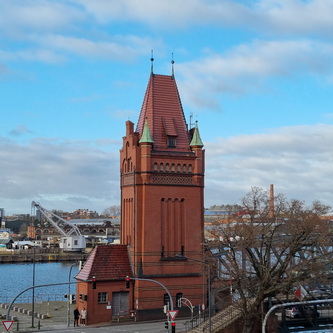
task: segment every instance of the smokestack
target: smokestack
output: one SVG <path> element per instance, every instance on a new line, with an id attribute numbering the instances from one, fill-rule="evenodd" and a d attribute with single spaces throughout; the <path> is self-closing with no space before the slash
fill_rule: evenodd
<path id="1" fill-rule="evenodd" d="M 272 184 L 270 184 L 270 217 L 273 218 L 274 216 L 274 185 Z"/>

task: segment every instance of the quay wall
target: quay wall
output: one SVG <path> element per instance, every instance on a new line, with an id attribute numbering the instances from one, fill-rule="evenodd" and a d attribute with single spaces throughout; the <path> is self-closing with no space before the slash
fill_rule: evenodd
<path id="1" fill-rule="evenodd" d="M 46 253 L 8 253 L 0 253 L 0 264 L 10 263 L 31 262 L 47 262 L 70 261 L 81 261 L 79 260 L 85 261 L 89 255 L 89 253 L 73 252 Z"/>

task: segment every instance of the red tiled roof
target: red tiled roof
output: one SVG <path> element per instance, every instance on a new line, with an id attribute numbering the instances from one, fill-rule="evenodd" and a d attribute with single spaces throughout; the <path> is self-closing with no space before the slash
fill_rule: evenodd
<path id="1" fill-rule="evenodd" d="M 164 75 L 152 74 L 148 83 L 136 130 L 141 136 L 143 132 L 145 121 L 147 119 L 152 137 L 154 141 L 153 150 L 161 150 L 190 151 L 188 130 L 181 102 L 176 82 L 174 76 L 168 76 Z M 176 148 L 167 147 L 167 136 L 172 136 L 176 137 Z"/>
<path id="2" fill-rule="evenodd" d="M 91 280 L 95 275 L 97 281 L 108 280 L 122 280 L 127 276 L 131 276 L 132 274 L 128 252 L 126 245 L 97 245 L 93 250 L 84 265 L 84 266 L 75 277 L 76 279 L 84 281 Z"/>

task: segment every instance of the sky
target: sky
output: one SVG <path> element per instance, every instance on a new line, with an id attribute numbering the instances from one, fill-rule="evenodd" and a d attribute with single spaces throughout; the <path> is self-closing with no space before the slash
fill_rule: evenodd
<path id="1" fill-rule="evenodd" d="M 31 213 L 31 201 L 38 201 L 44 208 L 71 211 L 81 208 L 101 212 L 108 207 L 120 204 L 120 180 L 119 154 L 127 120 L 137 123 L 150 74 L 152 50 L 154 74 L 171 75 L 173 58 L 175 76 L 188 125 L 197 121 L 206 154 L 205 191 L 205 206 L 238 203 L 254 186 L 269 190 L 270 184 L 274 184 L 275 194 L 282 193 L 289 199 L 298 199 L 310 204 L 315 199 L 333 207 L 333 0 L 52 0 L 0 0 L 0 208 L 4 208 L 7 215 Z"/>

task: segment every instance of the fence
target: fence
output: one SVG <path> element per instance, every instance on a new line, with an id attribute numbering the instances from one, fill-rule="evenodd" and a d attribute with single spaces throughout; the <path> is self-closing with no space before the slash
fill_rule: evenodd
<path id="1" fill-rule="evenodd" d="M 66 301 L 65 297 L 64 299 L 64 294 L 38 294 L 34 296 L 35 303 L 44 302 L 62 301 Z M 15 303 L 24 303 L 31 304 L 32 302 L 32 296 L 30 295 L 28 296 L 21 296 L 17 299 Z M 10 296 L 0 296 L 0 303 L 5 304 L 10 304 L 14 297 Z"/>
<path id="2" fill-rule="evenodd" d="M 191 320 L 184 323 L 186 332 L 190 332 L 196 328 L 200 329 L 200 332 L 209 332 L 209 324 L 211 325 L 211 332 L 213 332 L 226 327 L 234 322 L 242 315 L 239 308 L 236 304 L 232 305 L 228 305 L 223 301 L 215 304 L 211 309 L 211 319 L 210 324 L 209 321 L 209 308 L 194 317 Z M 223 306 L 225 308 L 222 310 Z"/>

